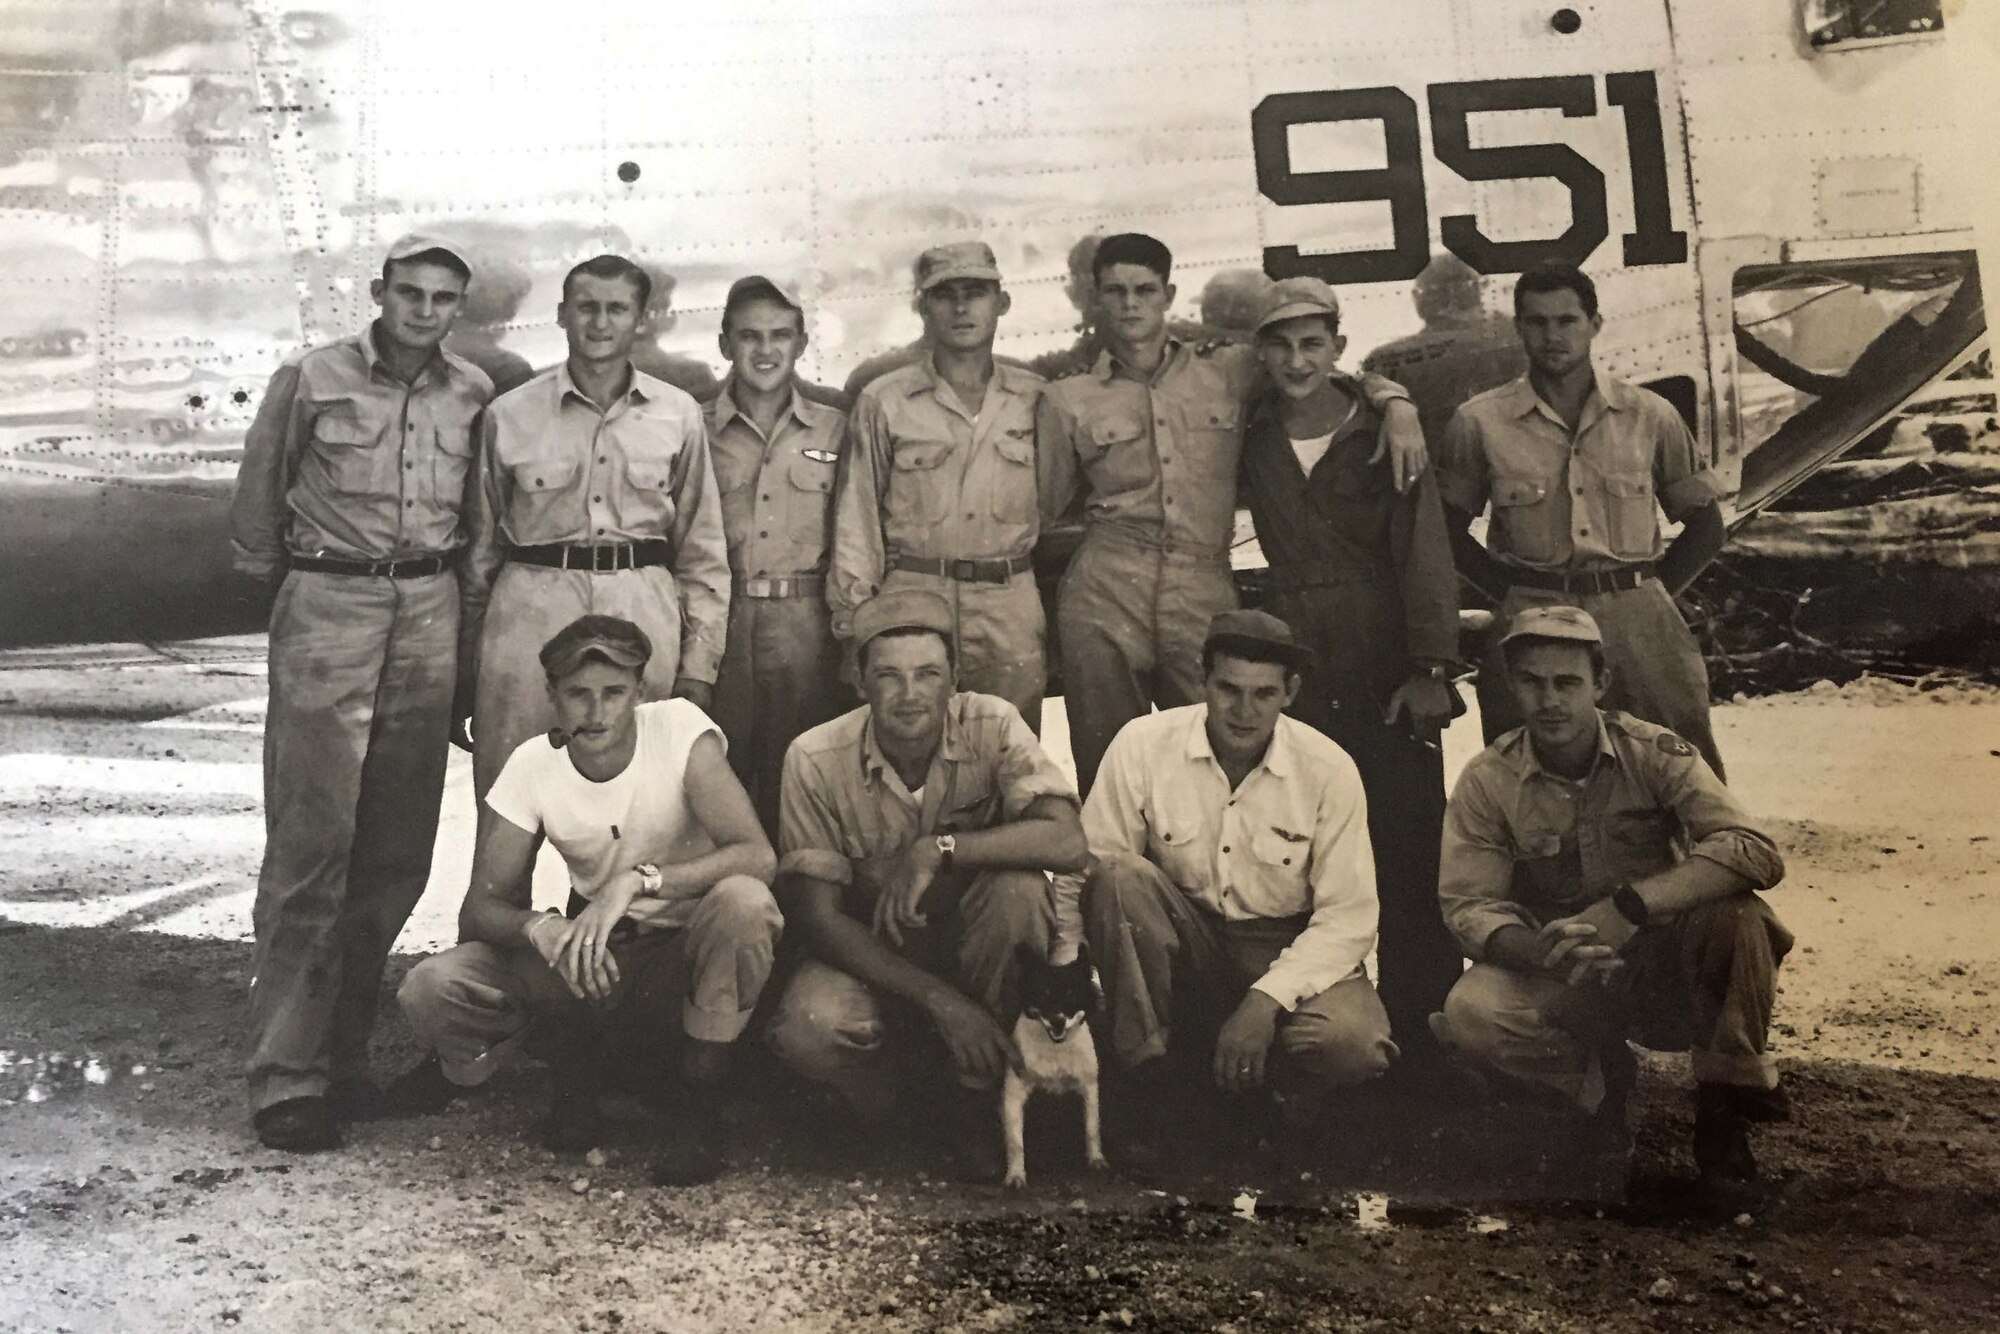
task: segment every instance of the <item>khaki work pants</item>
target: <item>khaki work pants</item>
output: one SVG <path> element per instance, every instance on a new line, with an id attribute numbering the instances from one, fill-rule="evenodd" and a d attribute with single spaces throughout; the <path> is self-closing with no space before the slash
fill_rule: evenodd
<path id="1" fill-rule="evenodd" d="M 1152 711 L 1194 703 L 1203 698 L 1202 648 L 1213 615 L 1237 607 L 1237 594 L 1226 558 L 1167 551 L 1111 530 L 1092 528 L 1059 585 L 1057 599 L 1058 641 L 1071 738 L 1080 794 L 1087 796 L 1110 741 L 1127 723 Z"/>
<path id="2" fill-rule="evenodd" d="M 702 897 L 686 927 L 642 931 L 611 946 L 620 976 L 611 998 L 603 1003 L 576 999 L 538 951 L 526 944 L 504 949 L 482 942 L 465 942 L 419 963 L 407 975 L 397 995 L 406 1018 L 425 1043 L 437 1052 L 447 1079 L 464 1087 L 482 1084 L 512 1059 L 534 1030 L 540 1030 L 564 1067 L 600 1065 L 609 1058 L 665 1073 L 664 1054 L 676 1048 L 681 1033 L 700 1041 L 731 1042 L 743 1031 L 768 979 L 783 920 L 767 886 L 749 877 L 733 876 L 719 882 Z"/>
<path id="3" fill-rule="evenodd" d="M 1669 924 L 1641 930 L 1625 950 L 1626 967 L 1609 983 L 1585 982 L 1571 988 L 1558 979 L 1475 963 L 1445 999 L 1441 1037 L 1464 1060 L 1558 1092 L 1588 1112 L 1595 1112 L 1607 1092 L 1600 1052 L 1629 1035 L 1643 1046 L 1661 1050 L 1691 1050 L 1696 1081 L 1767 1089 L 1777 1086 L 1777 1065 L 1765 1047 L 1775 994 L 1776 968 L 1794 941 L 1760 896 L 1748 892 L 1701 906 Z"/>
<path id="4" fill-rule="evenodd" d="M 1032 570 L 1014 574 L 1006 584 L 983 583 L 891 568 L 883 581 L 882 591 L 916 588 L 941 594 L 954 608 L 958 690 L 995 695 L 1015 705 L 1033 730 L 1040 732 L 1041 710 L 1047 683 L 1045 652 L 1045 614 Z"/>
<path id="5" fill-rule="evenodd" d="M 803 960 L 780 996 L 766 1035 L 773 1050 L 787 1066 L 806 1079 L 833 1086 L 858 1112 L 878 1115 L 895 1102 L 902 1064 L 933 1038 L 925 1018 L 906 1005 L 877 996 L 861 981 L 818 958 Z M 926 903 L 928 925 L 905 932 L 901 954 L 958 987 L 1010 1031 L 1019 1010 L 1019 966 L 1023 947 L 1046 958 L 1052 924 L 1047 876 L 1038 871 L 989 870 L 939 881 Z"/>
<path id="6" fill-rule="evenodd" d="M 1483 732 L 1488 743 L 1523 723 L 1511 689 L 1499 643 L 1512 617 L 1530 606 L 1576 605 L 1591 615 L 1602 633 L 1609 683 L 1602 707 L 1619 710 L 1670 729 L 1693 746 L 1720 778 L 1725 776 L 1710 719 L 1709 679 L 1700 649 L 1671 597 L 1657 579 L 1650 579 L 1635 589 L 1574 596 L 1516 585 L 1505 597 L 1476 680 Z"/>
<path id="7" fill-rule="evenodd" d="M 264 737 L 264 793 L 267 839 L 254 906 L 255 961 L 250 1000 L 249 1087 L 253 1110 L 326 1091 L 330 1079 L 364 1074 L 386 956 L 428 882 L 444 783 L 458 635 L 458 592 L 452 573 L 408 579 L 294 571 L 287 575 L 274 601 L 269 638 L 269 708 Z"/>
<path id="8" fill-rule="evenodd" d="M 832 636 L 828 609 L 819 595 L 757 600 L 738 595 L 732 600 L 726 649 L 713 696 L 713 716 L 727 738 L 730 762 L 753 802 L 765 830 L 775 843 L 783 758 L 792 740 L 803 732 L 842 713 L 858 703 L 841 678 L 840 644 Z"/>
<path id="9" fill-rule="evenodd" d="M 1101 859 L 1086 882 L 1082 902 L 1086 938 L 1105 990 L 1111 1053 L 1128 1070 L 1177 1048 L 1208 1054 L 1220 1030 L 1249 989 L 1305 927 L 1307 918 L 1224 920 L 1199 908 L 1152 863 L 1127 853 Z M 1359 972 L 1304 1000 L 1280 1019 L 1274 1051 L 1278 1059 L 1273 1082 L 1293 1086 L 1307 1098 L 1362 1084 L 1385 1073 L 1398 1054 L 1384 1007 L 1364 974 Z"/>

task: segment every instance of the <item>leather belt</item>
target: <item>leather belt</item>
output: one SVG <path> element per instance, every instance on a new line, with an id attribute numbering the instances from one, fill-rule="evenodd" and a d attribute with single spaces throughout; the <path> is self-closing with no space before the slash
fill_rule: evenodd
<path id="1" fill-rule="evenodd" d="M 1394 587 L 1394 575 L 1378 575 L 1372 572 L 1333 571 L 1328 568 L 1304 565 L 1270 566 L 1264 573 L 1266 591 L 1270 593 L 1287 593 L 1319 588 L 1359 585 Z"/>
<path id="2" fill-rule="evenodd" d="M 1512 585 L 1576 594 L 1601 594 L 1635 589 L 1656 576 L 1653 565 L 1649 562 L 1611 570 L 1548 571 L 1509 566 L 1508 575 Z"/>
<path id="3" fill-rule="evenodd" d="M 818 573 L 783 577 L 745 577 L 736 579 L 733 586 L 735 595 L 749 599 L 770 600 L 821 596 L 825 588 L 825 575 Z"/>
<path id="4" fill-rule="evenodd" d="M 648 539 L 625 543 L 584 545 L 551 544 L 509 547 L 506 558 L 511 562 L 569 570 L 602 573 L 672 564 L 675 555 L 673 543 L 664 539 Z"/>
<path id="5" fill-rule="evenodd" d="M 964 582 L 1005 584 L 1013 575 L 1031 570 L 1033 566 L 1032 556 L 1024 555 L 1008 558 L 962 559 L 952 560 L 899 555 L 894 563 L 895 570 L 945 577 Z"/>
<path id="6" fill-rule="evenodd" d="M 427 577 L 443 573 L 456 562 L 457 552 L 373 562 L 327 557 L 294 555 L 289 557 L 289 567 L 294 570 L 345 575 L 402 578 Z"/>

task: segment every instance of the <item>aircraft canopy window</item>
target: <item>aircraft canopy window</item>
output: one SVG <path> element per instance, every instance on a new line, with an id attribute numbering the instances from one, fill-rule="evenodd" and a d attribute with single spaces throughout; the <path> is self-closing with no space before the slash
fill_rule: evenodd
<path id="1" fill-rule="evenodd" d="M 1951 364 L 1985 327 L 1975 258 L 1971 251 L 1822 263 L 1752 266 L 1738 270 L 1733 283 L 1736 396 L 1745 467 L 1738 511 L 1757 508 L 1848 447 Z"/>
<path id="2" fill-rule="evenodd" d="M 1807 39 L 1816 51 L 1837 51 L 1935 36 L 1943 32 L 1942 0 L 1807 0 L 1800 13 Z"/>

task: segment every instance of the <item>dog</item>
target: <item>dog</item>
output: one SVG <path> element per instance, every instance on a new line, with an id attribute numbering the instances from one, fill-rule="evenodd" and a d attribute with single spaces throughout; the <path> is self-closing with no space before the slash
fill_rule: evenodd
<path id="1" fill-rule="evenodd" d="M 1095 1171 L 1107 1168 L 1100 1135 L 1099 1066 L 1088 1017 L 1096 1002 L 1095 984 L 1088 960 L 1081 956 L 1066 965 L 1051 964 L 1037 952 L 1024 954 L 1022 974 L 1023 1012 L 1015 1023 L 1013 1037 L 1023 1059 L 1024 1075 L 1008 1071 L 1002 1088 L 1001 1111 L 1006 1156 L 1005 1187 L 1016 1189 L 1026 1187 L 1024 1125 L 1026 1103 L 1036 1092 L 1077 1092 L 1082 1099 L 1087 1165 Z"/>

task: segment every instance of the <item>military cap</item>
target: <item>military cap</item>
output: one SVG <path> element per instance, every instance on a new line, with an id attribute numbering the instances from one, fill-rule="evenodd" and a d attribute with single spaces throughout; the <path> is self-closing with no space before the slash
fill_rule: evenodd
<path id="1" fill-rule="evenodd" d="M 803 303 L 791 290 L 768 277 L 758 274 L 746 276 L 735 281 L 728 290 L 723 309 L 724 320 L 739 306 L 755 300 L 769 300 L 804 315 Z"/>
<path id="2" fill-rule="evenodd" d="M 920 294 L 948 280 L 967 278 L 1000 281 L 1001 276 L 993 250 L 985 243 L 978 240 L 941 245 L 927 249 L 918 257 L 914 269 L 916 289 Z"/>
<path id="3" fill-rule="evenodd" d="M 559 679 L 575 671 L 589 659 L 595 656 L 615 666 L 642 671 L 652 655 L 651 641 L 637 625 L 621 618 L 598 614 L 586 614 L 569 623 L 544 644 L 539 655 L 540 661 L 550 679 Z"/>
<path id="4" fill-rule="evenodd" d="M 1595 620 L 1582 609 L 1570 606 L 1555 605 L 1526 608 L 1515 615 L 1500 642 L 1504 644 L 1523 638 L 1558 640 L 1601 645 L 1602 637 Z"/>
<path id="5" fill-rule="evenodd" d="M 469 279 L 473 268 L 463 250 L 456 244 L 434 234 L 414 232 L 398 237 L 386 250 L 384 264 L 412 259 L 430 252 L 442 252 L 450 257 Z"/>
<path id="6" fill-rule="evenodd" d="M 953 628 L 951 605 L 940 594 L 921 589 L 905 589 L 877 594 L 857 607 L 852 618 L 854 644 L 858 650 L 875 637 L 887 631 L 912 629 L 932 631 L 948 638 Z"/>
<path id="7" fill-rule="evenodd" d="M 1255 329 L 1260 333 L 1267 327 L 1282 321 L 1305 316 L 1323 316 L 1338 321 L 1340 312 L 1337 296 L 1331 286 L 1319 279 L 1307 275 L 1284 279 L 1274 283 L 1264 295 L 1263 304 Z"/>
<path id="8" fill-rule="evenodd" d="M 1229 610 L 1217 614 L 1210 621 L 1204 647 L 1225 653 L 1235 650 L 1247 650 L 1259 659 L 1275 658 L 1294 669 L 1302 669 L 1310 660 L 1310 651 L 1296 639 L 1288 624 L 1274 615 L 1260 610 Z"/>

